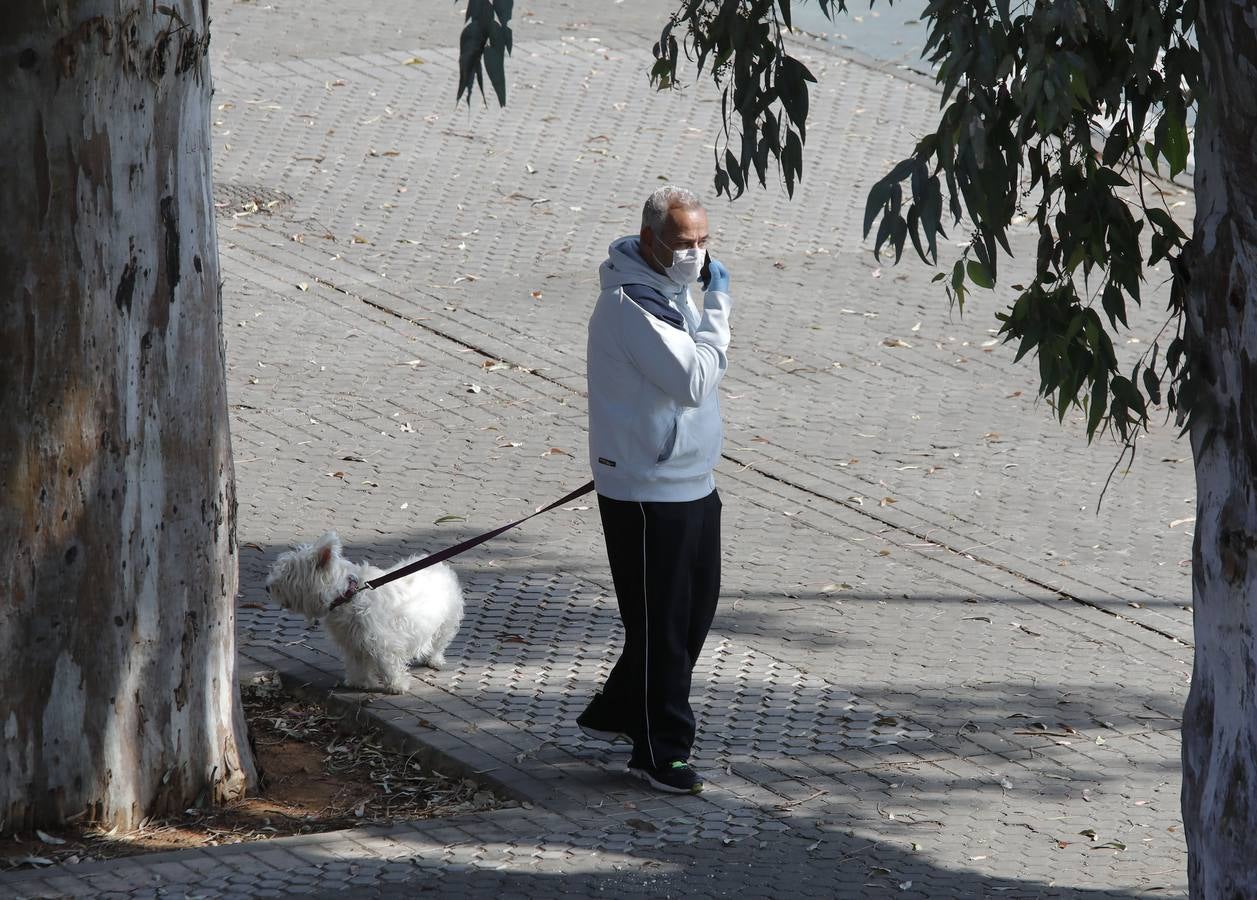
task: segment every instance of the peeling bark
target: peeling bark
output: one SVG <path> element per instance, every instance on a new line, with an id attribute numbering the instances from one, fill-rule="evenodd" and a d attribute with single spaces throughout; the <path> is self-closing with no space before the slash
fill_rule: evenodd
<path id="1" fill-rule="evenodd" d="M 0 778 L 0 830 L 49 826 L 78 815 L 127 828 L 145 816 L 236 797 L 256 781 L 235 678 L 236 506 L 226 401 L 218 261 L 212 206 L 206 9 L 197 0 L 172 0 L 168 5 L 110 0 L 50 0 L 12 5 L 0 19 L 0 210 L 0 288 L 7 296 L 0 328 L 0 461 Z"/>
<path id="2" fill-rule="evenodd" d="M 1196 213 L 1188 295 L 1188 335 L 1197 406 L 1191 430 L 1197 486 L 1197 522 L 1193 552 L 1195 662 L 1183 724 L 1183 813 L 1189 852 L 1189 880 L 1192 898 L 1257 898 L 1257 394 L 1257 115 L 1257 13 L 1250 2 L 1222 0 L 1200 4 L 1198 31 L 1207 89 L 1201 99 L 1196 134 Z"/>

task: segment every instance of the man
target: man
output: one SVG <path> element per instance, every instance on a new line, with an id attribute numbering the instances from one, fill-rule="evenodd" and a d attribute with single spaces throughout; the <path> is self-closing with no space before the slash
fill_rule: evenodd
<path id="1" fill-rule="evenodd" d="M 722 428 L 717 387 L 727 367 L 730 303 L 728 271 L 716 260 L 705 261 L 709 227 L 705 211 L 694 193 L 669 186 L 655 191 L 645 203 L 640 234 L 615 240 L 600 270 L 601 292 L 589 323 L 587 365 L 591 461 L 611 571 L 625 633 L 625 647 L 606 683 L 577 721 L 585 735 L 605 740 L 629 739 L 634 744 L 628 771 L 662 790 L 677 793 L 700 793 L 703 780 L 687 763 L 696 730 L 689 698 L 692 671 L 712 622 L 719 592 L 721 504 L 712 472 L 721 452 Z M 704 288 L 698 308 L 690 297 L 690 286 L 701 278 Z"/>

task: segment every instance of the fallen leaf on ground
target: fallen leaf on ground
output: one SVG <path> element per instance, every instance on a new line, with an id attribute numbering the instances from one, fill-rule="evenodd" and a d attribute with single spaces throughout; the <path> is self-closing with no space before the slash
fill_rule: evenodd
<path id="1" fill-rule="evenodd" d="M 445 515 L 434 521 L 434 524 L 441 524 L 456 521 L 465 521 L 465 517 L 457 515 Z"/>

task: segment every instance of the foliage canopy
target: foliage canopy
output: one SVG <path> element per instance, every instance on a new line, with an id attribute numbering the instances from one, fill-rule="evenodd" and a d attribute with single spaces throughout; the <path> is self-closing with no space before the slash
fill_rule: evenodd
<path id="1" fill-rule="evenodd" d="M 1002 0 L 931 0 L 924 13 L 929 33 L 923 56 L 934 65 L 942 96 L 937 127 L 869 191 L 863 223 L 877 254 L 892 252 L 898 263 L 908 242 L 927 265 L 939 264 L 939 242 L 950 228 L 964 229 L 968 242 L 949 270 L 936 274 L 951 301 L 962 306 L 972 288 L 995 289 L 1001 254 L 1012 256 L 1009 230 L 1029 226 L 1038 236 L 1033 279 L 1012 286 L 1016 299 L 999 315 L 1005 340 L 1018 342 L 1016 358 L 1037 354 L 1041 391 L 1062 419 L 1071 406 L 1086 409 L 1089 440 L 1109 426 L 1128 448 L 1147 425 L 1151 407 L 1163 403 L 1186 426 L 1195 400 L 1191 363 L 1204 355 L 1190 344 L 1184 316 L 1190 236 L 1175 222 L 1153 175 L 1175 177 L 1187 168 L 1190 152 L 1189 118 L 1202 78 L 1200 55 L 1192 39 L 1198 0 L 1073 0 L 1054 3 Z M 678 88 L 689 65 L 698 79 L 708 74 L 721 92 L 723 128 L 716 145 L 714 186 L 717 194 L 737 198 L 756 180 L 765 187 L 772 163 L 791 196 L 803 177 L 812 72 L 788 48 L 793 0 L 682 0 L 655 44 L 651 80 L 660 89 Z M 502 49 L 509 49 L 511 0 L 472 0 L 468 7 L 459 95 L 470 100 L 473 79 L 483 88 L 480 59 L 503 102 Z M 1151 345 L 1127 373 L 1121 370 L 1112 337 L 1127 325 L 1127 309 L 1142 302 L 1148 272 L 1163 262 L 1169 267 L 1171 286 L 1167 321 Z M 828 18 L 847 11 L 846 0 L 815 0 Z"/>

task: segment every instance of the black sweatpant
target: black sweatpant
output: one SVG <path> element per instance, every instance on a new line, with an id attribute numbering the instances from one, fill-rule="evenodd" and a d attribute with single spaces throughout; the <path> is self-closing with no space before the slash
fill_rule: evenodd
<path id="1" fill-rule="evenodd" d="M 637 502 L 613 500 L 600 495 L 598 499 L 610 566 L 625 634 L 625 646 L 603 689 L 579 720 L 588 726 L 628 734 L 635 744 L 630 765 L 655 767 L 688 758 L 695 734 L 695 720 L 689 701 L 692 671 L 701 651 L 716 610 L 720 585 L 720 497 L 714 489 L 706 498 L 686 502 Z"/>

